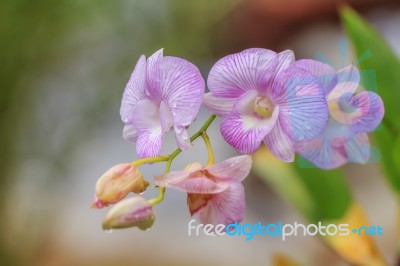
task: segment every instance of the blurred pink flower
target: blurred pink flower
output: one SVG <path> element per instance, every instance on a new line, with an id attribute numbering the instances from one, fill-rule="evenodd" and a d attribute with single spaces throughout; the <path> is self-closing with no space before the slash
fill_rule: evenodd
<path id="1" fill-rule="evenodd" d="M 381 122 L 384 115 L 384 107 L 383 102 L 379 95 L 373 92 L 367 91 L 356 93 L 357 88 L 359 87 L 360 75 L 358 70 L 355 66 L 351 65 L 336 72 L 334 68 L 327 64 L 314 60 L 300 60 L 295 63 L 296 66 L 306 69 L 316 75 L 322 85 L 325 97 L 329 107 L 329 118 L 327 126 L 322 133 L 313 139 L 296 143 L 296 151 L 302 156 L 320 168 L 329 169 L 336 168 L 341 166 L 348 162 L 361 163 L 363 164 L 369 161 L 371 148 L 367 133 L 376 129 Z"/>
<path id="2" fill-rule="evenodd" d="M 120 112 L 121 118 L 125 125 L 123 132 L 123 137 L 129 141 L 136 142 L 136 149 L 139 157 L 154 157 L 160 155 L 162 147 L 162 143 L 165 133 L 169 131 L 172 127 L 175 132 L 175 137 L 179 147 L 184 150 L 191 146 L 186 127 L 193 122 L 200 108 L 205 88 L 205 83 L 197 67 L 191 63 L 183 59 L 169 56 L 163 56 L 163 50 L 161 49 L 149 57 L 147 61 L 144 55 L 140 57 L 131 76 L 126 86 L 123 94 Z"/>
<path id="3" fill-rule="evenodd" d="M 155 176 L 156 185 L 178 189 L 188 193 L 187 201 L 190 213 L 197 216 L 202 223 L 207 224 L 228 224 L 242 221 L 245 209 L 245 201 L 244 188 L 241 182 L 246 178 L 250 171 L 252 163 L 251 155 L 243 155 L 228 159 L 220 163 L 206 167 L 204 167 L 199 163 L 194 163 L 190 164 L 182 171 L 178 171 L 165 174 L 161 176 Z"/>

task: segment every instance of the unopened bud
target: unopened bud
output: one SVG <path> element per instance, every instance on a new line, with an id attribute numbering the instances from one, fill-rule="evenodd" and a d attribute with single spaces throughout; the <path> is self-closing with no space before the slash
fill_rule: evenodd
<path id="1" fill-rule="evenodd" d="M 155 215 L 153 211 L 152 206 L 147 200 L 140 196 L 135 196 L 135 197 L 126 199 L 119 202 L 109 211 L 102 225 L 104 230 L 115 229 L 133 227 L 137 227 L 142 230 L 149 229 L 154 223 L 155 219 Z"/>
<path id="2" fill-rule="evenodd" d="M 96 196 L 95 200 L 92 204 L 92 208 L 101 208 L 117 202 L 123 199 L 128 194 L 131 192 L 137 193 L 141 193 L 146 190 L 146 189 L 149 184 L 148 182 L 144 180 L 142 173 L 135 167 L 128 163 L 123 164 L 119 164 L 114 166 L 101 176 L 97 182 L 95 192 Z"/>

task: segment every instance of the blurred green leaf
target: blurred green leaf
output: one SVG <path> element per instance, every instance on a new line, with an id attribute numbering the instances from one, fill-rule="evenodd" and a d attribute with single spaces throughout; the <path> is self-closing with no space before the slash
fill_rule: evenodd
<path id="1" fill-rule="evenodd" d="M 296 163 L 290 164 L 285 163 L 277 159 L 266 149 L 262 148 L 253 155 L 254 164 L 253 165 L 254 170 L 259 176 L 263 180 L 273 187 L 280 195 L 296 207 L 299 212 L 303 215 L 311 222 L 339 219 L 345 214 L 352 202 L 352 198 L 349 190 L 342 173 L 340 170 L 328 171 L 321 170 L 317 168 L 305 168 L 303 162 L 299 163 L 299 158 Z"/>
<path id="2" fill-rule="evenodd" d="M 368 70 L 370 74 L 361 76 L 362 83 L 367 90 L 375 90 L 376 84 L 378 85 L 378 92 L 384 101 L 385 109 L 385 116 L 383 120 L 383 126 L 375 132 L 376 140 L 382 155 L 382 160 L 386 173 L 386 177 L 393 188 L 400 194 L 400 170 L 396 163 L 396 159 L 400 158 L 400 149 L 395 150 L 394 142 L 395 144 L 399 136 L 400 122 L 400 109 L 398 106 L 398 100 L 400 97 L 400 77 L 399 73 L 400 67 L 400 62 L 394 53 L 388 45 L 376 31 L 365 20 L 349 7 L 343 7 L 340 12 L 342 22 L 347 33 L 354 47 L 356 55 L 361 60 L 358 60 L 359 66 L 363 71 Z M 366 52 L 370 52 L 373 56 L 366 60 L 362 60 L 363 56 Z M 375 76 L 371 75 L 371 71 L 374 72 Z"/>
<path id="3" fill-rule="evenodd" d="M 314 200 L 316 206 L 315 221 L 335 219 L 339 219 L 345 214 L 352 202 L 352 197 L 346 182 L 345 183 L 345 178 L 341 169 L 331 170 L 324 170 L 314 167 L 316 166 L 308 167 L 304 167 L 304 163 L 302 157 L 297 157 L 296 162 L 297 167 L 295 169 L 298 174 L 300 179 L 308 189 L 311 196 Z"/>
<path id="4" fill-rule="evenodd" d="M 398 108 L 398 100 L 400 97 L 400 74 L 399 76 L 400 62 L 389 46 L 375 30 L 360 16 L 355 11 L 345 6 L 340 12 L 342 22 L 349 37 L 354 47 L 357 57 L 360 58 L 367 52 L 372 51 L 372 57 L 366 60 L 358 60 L 359 66 L 363 69 L 371 69 L 376 71 L 376 79 L 368 80 L 366 76 L 362 76 L 363 81 L 367 87 L 365 88 L 370 90 L 374 87 L 372 83 L 377 81 L 379 88 L 379 93 L 385 103 L 385 119 L 392 125 L 399 129 L 400 129 L 400 108 Z"/>

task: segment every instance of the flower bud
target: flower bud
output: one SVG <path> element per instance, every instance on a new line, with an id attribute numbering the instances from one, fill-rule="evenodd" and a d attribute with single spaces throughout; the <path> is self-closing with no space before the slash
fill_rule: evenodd
<path id="1" fill-rule="evenodd" d="M 119 202 L 109 211 L 106 217 L 103 222 L 102 227 L 106 230 L 111 229 L 115 229 L 133 227 L 137 227 L 142 230 L 149 229 L 153 224 L 155 220 L 155 215 L 153 211 L 152 206 L 147 200 L 140 196 L 134 196 L 136 197 L 129 198 Z"/>
<path id="2" fill-rule="evenodd" d="M 131 192 L 138 193 L 145 191 L 149 183 L 145 181 L 141 172 L 135 167 L 128 163 L 120 164 L 114 166 L 101 176 L 97 182 L 95 192 L 96 196 L 95 200 L 92 204 L 92 208 L 101 208 L 117 202 L 123 199 L 127 194 Z"/>

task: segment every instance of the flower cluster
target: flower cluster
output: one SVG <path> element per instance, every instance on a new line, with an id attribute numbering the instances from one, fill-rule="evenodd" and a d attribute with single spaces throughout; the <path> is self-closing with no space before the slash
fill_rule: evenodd
<path id="1" fill-rule="evenodd" d="M 147 59 L 141 56 L 126 86 L 122 99 L 120 114 L 124 123 L 123 138 L 136 144 L 137 155 L 142 158 L 131 163 L 114 166 L 103 175 L 96 184 L 96 195 L 92 207 L 102 208 L 115 203 L 103 223 L 103 229 L 122 228 L 136 226 L 143 230 L 152 226 L 156 217 L 152 207 L 163 200 L 166 188 L 173 188 L 187 193 L 187 204 L 191 215 L 196 215 L 202 223 L 227 224 L 239 222 L 244 218 L 245 202 L 244 188 L 241 182 L 250 173 L 252 161 L 251 156 L 261 145 L 265 145 L 275 157 L 285 162 L 294 162 L 296 152 L 318 167 L 326 169 L 336 168 L 348 162 L 367 163 L 370 156 L 370 148 L 367 133 L 375 130 L 383 118 L 384 110 L 381 98 L 373 92 L 358 91 L 360 76 L 357 68 L 351 65 L 337 72 L 331 66 L 315 60 L 296 60 L 292 51 L 288 50 L 278 53 L 265 49 L 253 48 L 221 58 L 211 69 L 207 81 L 209 92 L 204 94 L 205 82 L 196 66 L 184 59 L 163 55 L 163 51 L 159 50 Z M 242 154 L 215 164 L 214 153 L 206 131 L 216 116 L 221 116 L 220 130 L 225 141 Z M 196 162 L 190 164 L 182 170 L 170 172 L 171 163 L 181 152 L 191 147 L 191 142 L 201 136 L 206 144 L 209 159 L 206 165 Z M 148 200 L 139 195 L 125 199 L 129 193 L 143 193 L 149 184 L 138 169 L 141 164 L 166 162 L 165 174 L 154 176 L 154 183 L 159 187 L 160 193 L 158 197 Z M 197 116 L 202 104 L 213 114 L 193 136 L 189 137 L 187 129 Z M 161 156 L 163 139 L 167 132 L 173 130 L 178 149 L 167 156 Z"/>

